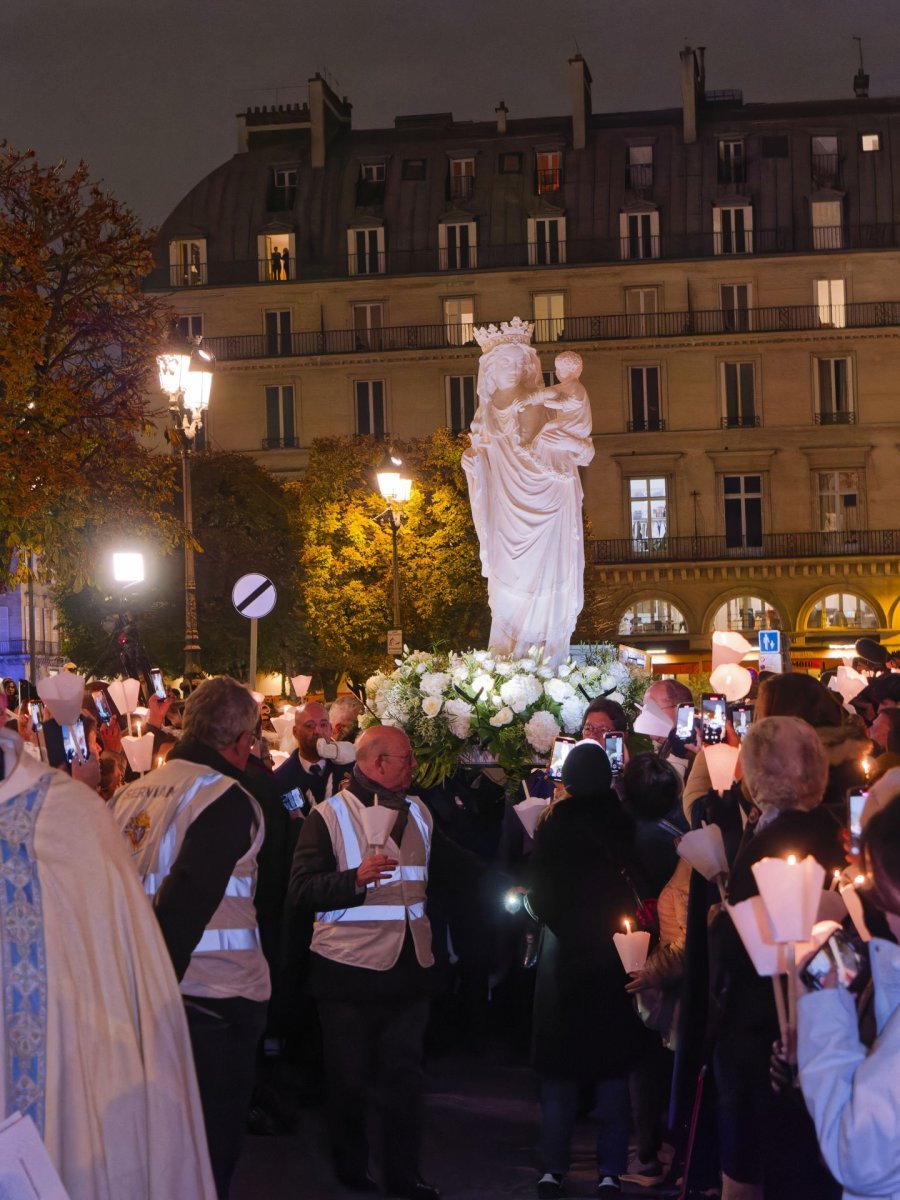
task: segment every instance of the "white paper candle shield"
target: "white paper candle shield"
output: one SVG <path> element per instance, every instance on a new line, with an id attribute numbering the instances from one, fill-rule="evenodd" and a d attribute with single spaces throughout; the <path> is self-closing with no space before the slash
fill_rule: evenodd
<path id="1" fill-rule="evenodd" d="M 374 804 L 373 806 L 360 808 L 360 815 L 368 844 L 374 848 L 380 848 L 384 846 L 388 839 L 397 816 L 397 810 L 383 805 Z"/>
<path id="2" fill-rule="evenodd" d="M 264 694 L 256 690 L 252 690 L 251 694 L 258 705 L 260 705 L 264 702 L 265 698 Z"/>
<path id="3" fill-rule="evenodd" d="M 756 896 L 734 905 L 725 905 L 757 973 L 761 976 L 769 976 L 786 973 L 788 966 L 787 944 L 774 941 L 774 934 L 766 907 L 761 896 Z M 839 926 L 835 921 L 823 921 L 811 926 L 807 939 L 795 945 L 795 961 L 799 961 L 824 943 Z"/>
<path id="4" fill-rule="evenodd" d="M 550 804 L 550 798 L 534 797 L 529 797 L 514 806 L 514 810 L 529 837 L 533 838 L 537 821 L 541 815 Z"/>
<path id="5" fill-rule="evenodd" d="M 642 709 L 635 721 L 633 727 L 635 732 L 654 738 L 666 738 L 674 726 L 674 718 L 667 715 L 651 700 L 645 699 Z"/>
<path id="6" fill-rule="evenodd" d="M 677 854 L 707 879 L 711 880 L 728 873 L 728 865 L 721 830 L 718 825 L 704 825 L 702 828 L 688 832 L 681 837 L 676 848 Z"/>
<path id="7" fill-rule="evenodd" d="M 774 941 L 783 943 L 808 941 L 817 918 L 826 870 L 811 855 L 799 862 L 769 857 L 752 864 L 751 868 L 770 921 Z"/>
<path id="8" fill-rule="evenodd" d="M 839 693 L 846 706 L 869 684 L 869 678 L 849 666 L 843 665 L 838 667 L 835 675 L 829 682 L 829 688 Z"/>
<path id="9" fill-rule="evenodd" d="M 281 716 L 272 718 L 271 723 L 277 734 L 279 739 L 279 748 L 290 753 L 292 749 L 292 744 L 293 740 L 292 733 L 294 722 L 293 716 Z"/>
<path id="10" fill-rule="evenodd" d="M 740 662 L 753 648 L 750 642 L 739 633 L 732 631 L 715 631 L 712 636 L 712 666 L 713 670 L 723 664 Z"/>
<path id="11" fill-rule="evenodd" d="M 122 747 L 132 771 L 141 774 L 151 769 L 152 761 L 154 736 L 151 732 L 139 736 L 130 736 L 126 735 L 121 738 Z"/>
<path id="12" fill-rule="evenodd" d="M 650 934 L 647 930 L 628 933 L 617 933 L 613 935 L 613 940 L 625 970 L 629 973 L 641 970 L 644 966 L 648 955 L 650 940 Z"/>
<path id="13" fill-rule="evenodd" d="M 747 696 L 752 686 L 753 679 L 749 671 L 744 667 L 736 663 L 723 663 L 714 669 L 710 676 L 710 684 L 713 691 L 723 694 L 729 703 L 735 703 Z"/>
<path id="14" fill-rule="evenodd" d="M 703 752 L 710 779 L 712 788 L 721 794 L 728 790 L 734 782 L 736 767 L 739 755 L 739 748 L 722 743 L 705 746 Z"/>
<path id="15" fill-rule="evenodd" d="M 299 675 L 291 678 L 292 685 L 297 696 L 302 699 L 308 692 L 312 679 L 312 675 Z"/>
<path id="16" fill-rule="evenodd" d="M 37 684 L 37 691 L 40 699 L 49 705 L 53 718 L 61 725 L 73 725 L 80 715 L 83 703 L 85 680 L 80 676 L 65 671 L 55 676 L 42 678 Z"/>
<path id="17" fill-rule="evenodd" d="M 109 694 L 120 714 L 124 715 L 132 713 L 139 704 L 140 696 L 140 682 L 135 679 L 130 678 L 111 682 L 108 687 Z"/>

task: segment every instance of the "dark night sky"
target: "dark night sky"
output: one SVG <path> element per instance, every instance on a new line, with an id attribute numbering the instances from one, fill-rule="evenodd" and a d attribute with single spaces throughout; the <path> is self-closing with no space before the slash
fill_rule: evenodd
<path id="1" fill-rule="evenodd" d="M 93 173 L 148 222 L 158 222 L 192 185 L 236 150 L 236 111 L 253 104 L 281 102 L 303 99 L 307 79 L 318 69 L 328 69 L 336 88 L 353 102 L 356 128 L 389 125 L 397 114 L 449 110 L 459 119 L 490 119 L 499 99 L 505 99 L 514 117 L 568 113 L 566 61 L 577 48 L 584 54 L 594 77 L 595 112 L 673 106 L 679 103 L 677 51 L 686 43 L 707 46 L 707 87 L 742 87 L 746 101 L 850 97 L 857 52 L 851 35 L 861 35 L 872 96 L 900 94 L 900 4 L 893 0 L 510 0 L 142 0 L 3 0 L 0 16 L 0 139 L 37 151 L 41 161 L 85 158 Z"/>

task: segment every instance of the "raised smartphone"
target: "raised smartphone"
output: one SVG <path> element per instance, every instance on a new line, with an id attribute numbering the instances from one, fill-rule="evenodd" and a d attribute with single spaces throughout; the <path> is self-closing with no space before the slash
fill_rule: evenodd
<path id="1" fill-rule="evenodd" d="M 549 778 L 557 781 L 561 780 L 563 762 L 575 743 L 575 738 L 560 736 L 555 739 L 551 752 L 550 760 L 547 772 Z"/>
<path id="2" fill-rule="evenodd" d="M 726 723 L 726 700 L 724 694 L 710 693 L 704 693 L 701 698 L 701 718 L 702 738 L 704 745 L 718 744 L 724 740 Z"/>

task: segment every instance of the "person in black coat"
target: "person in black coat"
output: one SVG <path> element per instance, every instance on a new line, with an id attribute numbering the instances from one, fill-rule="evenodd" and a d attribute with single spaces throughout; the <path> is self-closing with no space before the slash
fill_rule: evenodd
<path id="1" fill-rule="evenodd" d="M 633 920 L 638 902 L 633 877 L 633 826 L 611 789 L 612 776 L 608 759 L 601 746 L 587 743 L 573 747 L 563 767 L 564 796 L 551 805 L 536 828 L 529 903 L 545 928 L 536 986 L 533 1023 L 532 1064 L 540 1079 L 541 1113 L 539 1197 L 562 1196 L 562 1180 L 568 1166 L 570 1141 L 584 1084 L 594 1089 L 598 1124 L 597 1164 L 602 1194 L 618 1192 L 618 1176 L 625 1170 L 631 1121 L 628 1075 L 644 1052 L 646 1033 L 625 990 L 627 977 L 612 938 L 627 917 Z"/>
<path id="2" fill-rule="evenodd" d="M 776 1096 L 770 1085 L 769 1066 L 772 1047 L 780 1035 L 770 979 L 758 976 L 728 914 L 720 910 L 710 925 L 710 981 L 716 1033 L 713 1066 L 717 1088 L 723 1196 L 756 1196 L 771 1200 L 838 1200 L 840 1190 L 820 1160 L 812 1121 L 793 1089 Z M 765 857 L 812 856 L 826 869 L 826 880 L 845 863 L 841 827 L 822 801 L 828 779 L 828 761 L 816 732 L 807 722 L 795 717 L 771 717 L 755 722 L 744 742 L 741 755 L 745 786 L 760 814 L 755 825 L 748 825 L 730 873 L 727 898 L 732 905 L 759 894 L 751 866 Z"/>

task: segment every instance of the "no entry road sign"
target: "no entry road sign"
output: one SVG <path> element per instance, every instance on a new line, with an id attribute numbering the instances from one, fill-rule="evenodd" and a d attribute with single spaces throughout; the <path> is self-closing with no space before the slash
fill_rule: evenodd
<path id="1" fill-rule="evenodd" d="M 255 619 L 261 618 L 269 614 L 275 606 L 277 595 L 276 587 L 269 578 L 259 573 L 250 573 L 241 577 L 233 587 L 232 596 L 233 605 L 238 613 L 246 618 Z"/>

